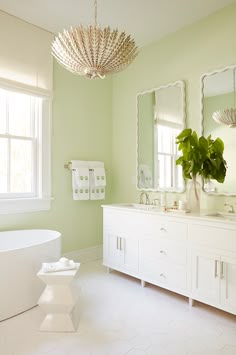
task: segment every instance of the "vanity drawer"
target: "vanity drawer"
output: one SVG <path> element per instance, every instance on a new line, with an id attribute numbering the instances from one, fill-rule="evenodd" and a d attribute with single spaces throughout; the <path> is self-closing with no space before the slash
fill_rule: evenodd
<path id="1" fill-rule="evenodd" d="M 192 243 L 212 248 L 226 250 L 230 252 L 236 252 L 236 230 L 221 227 L 217 227 L 195 224 L 191 224 L 189 227 L 189 238 Z"/>
<path id="2" fill-rule="evenodd" d="M 169 238 L 173 240 L 180 241 L 188 240 L 187 239 L 187 224 L 183 222 L 172 221 L 162 218 L 158 218 L 158 216 L 153 217 L 153 216 L 148 215 L 144 222 L 144 220 L 143 219 L 143 223 L 140 227 L 139 232 L 140 235 L 142 231 L 142 235 L 139 236 L 148 237 L 149 236 L 164 238 L 168 239 Z"/>
<path id="3" fill-rule="evenodd" d="M 169 263 L 182 265 L 186 265 L 187 261 L 187 249 L 184 243 L 180 243 L 169 240 L 151 239 L 144 239 L 139 241 L 139 256 L 140 264 L 143 265 L 151 263 L 160 262 L 158 261 Z"/>
<path id="4" fill-rule="evenodd" d="M 181 265 L 170 264 L 163 262 L 159 262 L 155 262 L 143 265 L 143 266 L 140 270 L 140 276 L 143 280 L 159 286 L 174 290 L 175 291 L 179 290 L 182 291 L 186 290 L 187 286 L 187 274 L 186 267 Z"/>

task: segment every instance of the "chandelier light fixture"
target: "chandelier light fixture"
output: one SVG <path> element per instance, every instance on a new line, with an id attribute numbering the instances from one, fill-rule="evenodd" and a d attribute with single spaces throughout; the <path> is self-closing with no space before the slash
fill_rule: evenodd
<path id="1" fill-rule="evenodd" d="M 218 124 L 222 124 L 227 126 L 231 128 L 235 128 L 236 126 L 236 116 L 235 97 L 235 69 L 234 67 L 233 74 L 233 81 L 234 99 L 234 107 L 214 112 L 212 116 L 212 117 Z"/>
<path id="2" fill-rule="evenodd" d="M 77 75 L 83 75 L 91 79 L 103 78 L 107 75 L 119 72 L 126 68 L 135 58 L 138 54 L 138 50 L 134 40 L 124 32 L 119 33 L 117 29 L 113 30 L 109 27 L 102 28 L 97 25 L 97 0 L 94 0 L 94 26 L 87 26 L 71 27 L 70 30 L 64 30 L 55 37 L 52 44 L 52 53 L 55 58 L 64 68 Z"/>

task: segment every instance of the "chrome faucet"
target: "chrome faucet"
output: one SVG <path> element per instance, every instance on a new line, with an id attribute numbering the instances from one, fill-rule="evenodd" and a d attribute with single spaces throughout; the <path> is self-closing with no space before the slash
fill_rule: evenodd
<path id="1" fill-rule="evenodd" d="M 228 213 L 235 213 L 235 211 L 233 205 L 234 204 L 226 204 L 228 203 L 224 204 L 224 206 L 228 206 Z"/>
<path id="2" fill-rule="evenodd" d="M 150 201 L 148 193 L 144 191 L 142 191 L 140 197 L 140 204 L 144 204 L 143 197 L 144 194 L 146 199 L 146 200 L 145 204 L 148 205 L 150 204 Z"/>

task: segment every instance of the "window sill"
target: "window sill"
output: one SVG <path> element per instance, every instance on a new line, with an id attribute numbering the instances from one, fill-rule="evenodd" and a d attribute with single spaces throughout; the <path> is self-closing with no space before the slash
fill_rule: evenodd
<path id="1" fill-rule="evenodd" d="M 0 200 L 0 214 L 1 214 L 24 213 L 49 210 L 51 209 L 51 202 L 52 198 L 23 198 L 21 199 L 8 199 Z"/>

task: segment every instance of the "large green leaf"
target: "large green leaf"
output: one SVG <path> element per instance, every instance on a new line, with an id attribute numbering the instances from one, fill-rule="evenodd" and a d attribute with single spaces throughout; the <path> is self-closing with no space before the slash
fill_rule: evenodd
<path id="1" fill-rule="evenodd" d="M 223 157 L 224 147 L 223 141 L 219 138 L 213 140 L 210 134 L 206 139 L 203 135 L 198 139 L 197 133 L 191 129 L 185 129 L 176 137 L 176 144 L 178 144 L 178 151 L 182 151 L 182 155 L 176 161 L 176 165 L 181 165 L 184 179 L 190 179 L 194 176 L 199 175 L 206 179 L 214 179 L 221 183 L 225 180 L 227 166 L 226 162 Z"/>
<path id="2" fill-rule="evenodd" d="M 192 129 L 188 128 L 184 129 L 176 138 L 176 139 L 181 140 L 186 137 L 190 136 L 192 132 Z"/>

